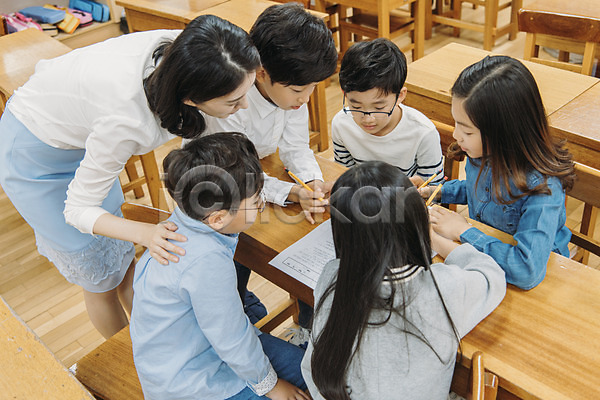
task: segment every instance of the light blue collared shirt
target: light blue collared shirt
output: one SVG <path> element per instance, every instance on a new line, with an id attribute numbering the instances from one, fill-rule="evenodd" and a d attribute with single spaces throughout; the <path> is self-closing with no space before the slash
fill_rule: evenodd
<path id="1" fill-rule="evenodd" d="M 490 169 L 484 166 L 477 187 L 475 185 L 479 171 L 479 163 L 468 158 L 465 167 L 466 181 L 454 180 L 443 185 L 441 203 L 468 204 L 469 217 L 512 235 L 517 244 L 513 246 L 485 234 L 476 228 L 470 228 L 461 235 L 461 242 L 471 244 L 478 250 L 490 255 L 505 270 L 507 282 L 526 290 L 531 289 L 541 283 L 545 276 L 547 264 L 551 251 L 569 257 L 568 244 L 572 235 L 566 225 L 565 194 L 559 179 L 555 177 L 548 177 L 547 184 L 552 194 L 548 195 L 543 194 L 526 196 L 511 204 L 506 205 L 495 202 Z M 543 182 L 544 178 L 539 172 L 532 172 L 527 175 L 527 185 L 531 188 Z M 520 193 L 512 182 L 511 187 L 514 193 Z"/>
<path id="2" fill-rule="evenodd" d="M 224 399 L 232 396 L 248 386 L 261 396 L 273 388 L 266 382 L 271 382 L 275 373 L 262 348 L 256 328 L 252 325 L 245 314 L 237 289 L 237 279 L 233 258 L 239 235 L 225 235 L 217 232 L 203 223 L 189 217 L 177 208 L 169 220 L 174 222 L 179 228 L 177 232 L 187 236 L 188 242 L 176 242 L 187 251 L 178 263 L 171 263 L 167 266 L 161 265 L 146 252 L 137 264 L 135 269 L 133 310 L 130 327 L 135 364 L 146 399 Z"/>

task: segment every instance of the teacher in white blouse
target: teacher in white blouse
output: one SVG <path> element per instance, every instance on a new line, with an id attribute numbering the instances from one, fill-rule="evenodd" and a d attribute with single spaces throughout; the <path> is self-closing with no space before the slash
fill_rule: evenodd
<path id="1" fill-rule="evenodd" d="M 246 93 L 253 84 L 260 61 L 258 53 L 242 29 L 215 16 L 199 16 L 183 30 L 158 30 L 125 35 L 73 51 L 63 56 L 38 63 L 35 75 L 10 98 L 0 123 L 0 184 L 19 212 L 34 229 L 39 251 L 52 261 L 66 279 L 82 287 L 90 320 L 103 336 L 110 337 L 128 323 L 127 314 L 131 311 L 134 252 L 132 241 L 146 246 L 153 257 L 164 264 L 177 261 L 183 250 L 168 240 L 185 241 L 185 236 L 176 233 L 177 227 L 172 224 L 151 225 L 123 219 L 120 213 L 123 195 L 117 178 L 131 156 L 148 152 L 174 137 L 193 138 L 205 129 L 204 117 L 199 111 L 222 119 L 247 106 Z"/>

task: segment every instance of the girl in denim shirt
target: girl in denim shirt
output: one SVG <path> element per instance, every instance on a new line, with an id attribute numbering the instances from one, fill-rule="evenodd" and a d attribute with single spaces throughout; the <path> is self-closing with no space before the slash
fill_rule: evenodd
<path id="1" fill-rule="evenodd" d="M 555 143 L 549 134 L 545 111 L 537 85 L 529 70 L 518 60 L 504 56 L 487 57 L 463 70 L 452 88 L 452 113 L 455 120 L 455 130 L 453 136 L 457 141 L 450 146 L 448 153 L 449 158 L 467 154 L 466 180 L 453 180 L 444 185 L 438 198 L 442 203 L 468 204 L 469 217 L 513 235 L 517 245 L 506 244 L 473 227 L 459 214 L 440 207 L 431 207 L 430 214 L 432 227 L 438 233 L 450 239 L 472 244 L 477 249 L 492 256 L 505 271 L 507 282 L 524 289 L 531 289 L 540 283 L 545 275 L 547 262 L 551 251 L 569 257 L 568 245 L 571 234 L 566 226 L 565 191 L 571 188 L 575 178 L 571 154 L 563 147 L 563 143 Z M 433 188 L 424 188 L 420 193 L 426 197 Z"/>

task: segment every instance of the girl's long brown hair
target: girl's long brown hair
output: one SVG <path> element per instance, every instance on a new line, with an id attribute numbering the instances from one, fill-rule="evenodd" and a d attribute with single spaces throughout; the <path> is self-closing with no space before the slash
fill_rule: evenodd
<path id="1" fill-rule="evenodd" d="M 525 196 L 550 193 L 547 183 L 547 177 L 557 176 L 566 192 L 572 188 L 575 178 L 572 156 L 564 146 L 564 141 L 557 141 L 550 137 L 547 119 L 538 87 L 532 74 L 520 61 L 506 56 L 489 56 L 463 70 L 453 86 L 452 95 L 457 98 L 464 99 L 464 109 L 473 123 L 481 132 L 483 155 L 481 161 L 480 173 L 486 165 L 490 166 L 495 199 L 502 204 L 509 204 Z M 544 181 L 534 187 L 528 187 L 527 175 L 536 170 L 545 177 Z M 448 148 L 448 157 L 454 157 L 463 154 L 456 142 Z M 515 192 L 510 185 L 511 180 L 519 192 Z"/>

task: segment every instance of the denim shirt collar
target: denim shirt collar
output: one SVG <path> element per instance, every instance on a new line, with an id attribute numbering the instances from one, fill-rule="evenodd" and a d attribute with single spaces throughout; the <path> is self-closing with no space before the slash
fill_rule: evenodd
<path id="1" fill-rule="evenodd" d="M 197 233 L 212 235 L 213 237 L 224 245 L 230 248 L 235 248 L 237 243 L 239 234 L 224 234 L 216 231 L 208 225 L 201 221 L 196 220 L 190 217 L 182 210 L 178 207 L 176 207 L 173 213 L 177 221 L 176 225 L 182 224 L 184 229 Z"/>

